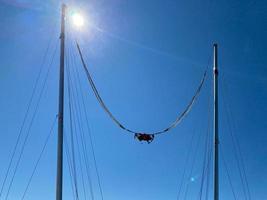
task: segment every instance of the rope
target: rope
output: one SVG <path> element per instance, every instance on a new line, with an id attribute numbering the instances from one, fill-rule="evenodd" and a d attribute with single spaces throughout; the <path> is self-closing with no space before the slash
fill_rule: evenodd
<path id="1" fill-rule="evenodd" d="M 107 107 L 101 97 L 95 85 L 93 80 L 85 63 L 79 44 L 76 41 L 76 44 L 84 70 L 85 70 L 87 78 L 94 93 L 94 94 L 98 101 L 101 106 L 104 110 L 109 116 L 116 125 L 120 128 L 130 133 L 137 134 L 137 135 L 141 133 L 125 127 L 120 121 L 115 118 L 115 117 Z M 184 111 L 177 117 L 175 121 L 171 123 L 168 127 L 164 129 L 150 134 L 151 135 L 157 135 L 168 132 L 179 124 L 191 110 L 191 109 L 195 102 L 198 96 L 199 95 L 203 85 L 206 78 L 207 72 L 207 68 L 205 71 L 202 79 L 199 86 L 198 87 L 195 94 L 192 98 L 188 105 L 186 107 Z"/>

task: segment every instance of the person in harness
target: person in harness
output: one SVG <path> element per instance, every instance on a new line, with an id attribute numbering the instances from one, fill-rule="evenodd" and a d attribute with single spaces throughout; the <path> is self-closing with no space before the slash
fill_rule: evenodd
<path id="1" fill-rule="evenodd" d="M 139 133 L 136 133 L 134 137 L 134 138 L 139 140 L 141 143 L 141 141 L 145 141 L 149 144 L 150 143 L 154 140 L 154 134 Z"/>

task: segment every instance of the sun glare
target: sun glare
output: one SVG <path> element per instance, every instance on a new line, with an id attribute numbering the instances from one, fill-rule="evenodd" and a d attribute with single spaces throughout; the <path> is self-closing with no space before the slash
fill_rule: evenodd
<path id="1" fill-rule="evenodd" d="M 82 15 L 78 13 L 73 13 L 72 16 L 72 21 L 75 26 L 79 28 L 83 26 L 84 26 L 84 19 Z"/>

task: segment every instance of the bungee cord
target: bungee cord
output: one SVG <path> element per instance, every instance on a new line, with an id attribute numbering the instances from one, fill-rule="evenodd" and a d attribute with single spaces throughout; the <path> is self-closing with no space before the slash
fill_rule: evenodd
<path id="1" fill-rule="evenodd" d="M 195 102 L 201 91 L 203 85 L 205 81 L 207 74 L 207 68 L 205 71 L 199 86 L 198 87 L 194 95 L 182 113 L 166 128 L 162 130 L 150 133 L 144 132 L 138 132 L 128 128 L 121 123 L 111 112 L 106 105 L 102 99 L 97 89 L 90 73 L 84 60 L 82 52 L 78 42 L 76 42 L 76 44 L 82 64 L 86 74 L 88 80 L 96 98 L 103 109 L 117 126 L 122 129 L 126 131 L 126 132 L 133 133 L 138 140 L 141 141 L 146 141 L 149 143 L 153 141 L 154 137 L 154 136 L 165 133 L 176 127 L 186 116 L 191 110 Z"/>

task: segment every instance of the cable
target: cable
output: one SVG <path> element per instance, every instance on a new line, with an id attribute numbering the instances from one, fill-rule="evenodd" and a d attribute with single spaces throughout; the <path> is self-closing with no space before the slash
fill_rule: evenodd
<path id="1" fill-rule="evenodd" d="M 82 92 L 81 80 L 79 74 L 79 72 L 76 67 L 73 74 L 77 75 L 76 76 L 76 79 L 78 83 L 79 89 L 81 96 L 83 109 L 85 117 L 86 123 L 86 125 L 88 132 L 87 132 L 89 137 L 90 145 L 92 153 L 97 177 L 98 185 L 101 197 L 102 200 L 104 200 L 104 198 L 102 186 L 98 167 L 95 152 L 93 142 L 90 128 L 89 123 L 88 115 L 87 110 L 85 105 L 84 96 Z M 85 139 L 82 139 L 83 148 L 85 148 L 84 151 L 87 152 L 87 146 L 84 142 Z M 77 66 L 77 63 L 74 54 L 72 54 L 74 62 L 75 62 L 75 66 Z M 85 138 L 84 131 L 82 133 L 82 137 Z M 79 111 L 81 110 L 80 105 L 79 103 L 78 105 Z M 77 86 L 76 89 L 78 92 Z M 80 114 L 81 117 L 81 112 L 79 112 Z M 78 97 L 78 93 L 77 91 L 77 95 Z M 87 161 L 88 163 L 88 159 L 87 157 Z M 74 47 L 73 48 L 74 50 Z"/>
<path id="2" fill-rule="evenodd" d="M 27 183 L 27 185 L 24 191 L 23 195 L 21 199 L 22 200 L 24 199 L 28 190 L 33 177 L 37 169 L 39 163 L 42 157 L 47 145 L 50 138 L 53 132 L 54 128 L 57 118 L 57 116 L 56 116 L 53 122 L 48 135 L 43 146 L 40 154 L 37 160 L 33 170 L 29 179 Z"/>
<path id="3" fill-rule="evenodd" d="M 230 184 L 231 189 L 234 199 L 237 200 L 237 199 L 233 186 L 230 175 L 226 162 L 224 156 L 223 151 L 221 151 L 222 159 L 224 167 L 226 171 L 227 177 Z"/>
<path id="4" fill-rule="evenodd" d="M 79 199 L 78 186 L 77 180 L 76 163 L 75 155 L 74 142 L 73 125 L 72 111 L 71 96 L 70 80 L 68 68 L 68 60 L 66 59 L 67 72 L 68 76 L 67 75 L 67 80 L 68 86 L 67 84 L 68 97 L 69 99 L 68 104 L 70 120 L 70 125 L 71 143 L 71 149 L 72 157 L 73 173 L 75 189 L 75 193 L 78 200 Z"/>
<path id="5" fill-rule="evenodd" d="M 196 157 L 197 155 L 200 142 L 201 135 L 199 133 L 198 139 L 197 137 L 197 142 L 196 146 L 197 145 L 193 155 L 193 161 L 191 166 L 189 172 L 187 179 L 188 180 L 191 178 L 195 164 L 196 160 Z M 188 189 L 189 183 L 187 182 L 185 190 L 185 194 L 183 199 L 186 200 L 187 198 Z"/>
<path id="6" fill-rule="evenodd" d="M 191 136 L 189 147 L 188 150 L 186 157 L 186 159 L 183 171 L 181 182 L 180 182 L 177 196 L 177 200 L 181 199 L 180 198 L 181 192 L 185 177 L 186 173 L 186 171 L 189 159 L 190 153 L 192 150 L 193 141 L 196 135 L 197 131 L 195 129 L 193 132 L 192 138 Z"/>
<path id="7" fill-rule="evenodd" d="M 33 99 L 35 95 L 37 88 L 37 86 L 40 80 L 41 74 L 45 65 L 45 61 L 52 43 L 53 35 L 52 33 L 51 36 L 49 40 L 48 45 L 45 50 L 45 52 L 42 60 L 41 67 L 39 71 L 36 79 L 34 85 L 32 93 L 30 97 L 30 99 L 27 105 L 26 112 L 23 118 L 23 119 L 15 145 L 11 155 L 11 158 L 9 162 L 8 166 L 2 185 L 1 184 L 0 196 L 1 198 L 4 188 L 5 184 L 7 180 L 8 175 L 10 171 L 13 160 L 17 150 L 20 139 L 22 135 L 24 126 L 25 126 L 26 120 L 28 117 L 29 112 L 32 105 Z"/>
<path id="8" fill-rule="evenodd" d="M 247 189 L 247 191 L 249 199 L 251 199 L 251 197 L 250 188 L 248 183 L 247 176 L 245 168 L 243 156 L 240 145 L 238 138 L 235 135 L 233 130 L 236 130 L 236 127 L 234 119 L 233 114 L 230 108 L 230 104 L 225 100 L 223 101 L 228 105 L 228 109 L 226 111 L 228 110 L 228 116 L 232 119 L 228 121 L 231 122 L 233 122 L 232 125 L 232 132 L 231 134 L 233 138 L 233 143 L 235 140 L 237 148 L 237 152 L 238 152 L 240 157 L 241 169 L 243 173 L 244 178 Z M 222 91 L 226 94 L 227 90 L 227 85 L 223 75 L 222 77 L 224 81 L 224 85 L 223 84 L 221 84 L 226 87 L 221 87 L 226 91 Z"/>
<path id="9" fill-rule="evenodd" d="M 211 134 L 211 127 L 212 115 L 211 104 L 210 104 L 212 97 L 211 92 L 208 97 L 208 119 L 207 123 L 206 136 L 204 148 L 205 148 L 204 151 L 203 166 L 202 170 L 201 181 L 199 193 L 199 198 L 200 200 L 202 199 L 202 195 L 203 191 L 204 183 L 206 176 L 209 170 L 210 154 L 211 148 L 209 148 L 210 146 L 211 141 L 209 137 Z"/>
<path id="10" fill-rule="evenodd" d="M 65 149 L 65 153 L 67 158 L 67 162 L 69 171 L 70 178 L 72 191 L 74 199 L 77 199 L 75 191 L 75 186 L 73 174 L 73 170 L 72 163 L 69 151 L 69 147 L 66 133 L 65 136 L 63 139 L 64 139 Z"/>
<path id="11" fill-rule="evenodd" d="M 137 132 L 127 128 L 118 121 L 110 111 L 105 104 L 102 99 L 96 87 L 90 74 L 83 58 L 83 57 L 79 44 L 76 42 L 77 47 L 80 57 L 82 63 L 88 80 L 95 95 L 99 103 L 104 110 L 109 116 L 116 125 L 122 129 L 130 133 L 139 134 L 141 133 L 139 132 Z M 192 98 L 188 105 L 186 107 L 184 111 L 177 117 L 175 121 L 171 123 L 168 127 L 160 131 L 155 132 L 148 135 L 158 135 L 169 131 L 178 125 L 191 110 L 191 109 L 195 102 L 198 96 L 199 95 L 205 80 L 207 73 L 207 68 L 205 71 L 202 79 L 199 86 L 198 87 L 195 94 Z"/>
<path id="12" fill-rule="evenodd" d="M 84 180 L 82 164 L 81 159 L 81 155 L 79 145 L 77 132 L 77 128 L 76 119 L 79 121 L 77 115 L 75 118 L 75 112 L 76 104 L 73 100 L 75 99 L 73 92 L 74 90 L 72 84 L 73 86 L 71 75 L 69 65 L 67 69 L 68 79 L 68 83 L 70 87 L 70 91 L 69 89 L 70 95 L 70 102 L 72 106 L 73 109 L 72 110 L 73 114 L 72 115 L 74 118 L 73 122 L 74 124 L 74 131 L 76 138 L 76 144 L 78 152 L 78 160 L 80 164 L 81 177 L 82 177 L 83 190 L 85 199 L 86 199 L 85 185 Z"/>
<path id="13" fill-rule="evenodd" d="M 208 123 L 208 128 L 206 137 L 205 146 L 205 150 L 204 150 L 205 152 L 203 162 L 202 174 L 201 181 L 200 189 L 199 194 L 199 199 L 201 200 L 202 198 L 203 190 L 205 179 L 207 175 L 209 170 L 209 166 L 210 156 L 211 155 L 210 152 L 211 151 L 210 144 L 211 140 L 210 142 L 209 136 L 211 135 L 210 130 L 211 127 L 210 127 Z"/>
<path id="14" fill-rule="evenodd" d="M 234 154 L 236 159 L 238 170 L 242 185 L 243 190 L 245 197 L 245 198 L 250 200 L 251 198 L 250 192 L 247 179 L 246 173 L 244 167 L 244 163 L 240 160 L 242 160 L 242 155 L 241 151 L 240 146 L 237 139 L 234 135 L 234 130 L 233 132 L 234 127 L 231 123 L 231 120 L 232 122 L 234 118 L 232 116 L 232 121 L 230 118 L 230 108 L 228 104 L 226 103 L 224 91 L 224 87 L 222 87 L 222 97 L 223 103 L 226 108 L 225 110 L 227 118 L 227 121 L 229 129 L 230 137 L 231 137 L 234 148 Z M 221 85 L 224 86 L 224 84 Z"/>
<path id="15" fill-rule="evenodd" d="M 208 200 L 209 190 L 210 186 L 209 188 L 210 178 L 211 170 L 209 169 L 211 169 L 210 165 L 212 158 L 212 147 L 210 147 L 209 154 L 208 166 L 207 171 L 207 177 L 206 188 L 206 192 L 205 199 Z M 210 142 L 211 144 L 213 143 L 211 142 Z"/>
<path id="16" fill-rule="evenodd" d="M 8 188 L 7 194 L 5 198 L 7 200 L 14 180 L 15 174 L 16 176 L 17 169 L 21 160 L 27 141 L 29 137 L 31 128 L 34 120 L 36 116 L 37 112 L 38 111 L 40 102 L 45 89 L 48 78 L 49 73 L 51 69 L 52 63 L 53 63 L 55 54 L 57 49 L 57 44 L 54 52 L 52 56 L 52 60 L 51 61 L 45 77 L 45 79 L 42 86 L 41 91 L 37 100 L 37 103 L 28 128 L 26 134 L 26 136 L 23 142 L 21 151 L 20 152 L 18 160 L 15 166 L 15 169 L 9 185 Z"/>
<path id="17" fill-rule="evenodd" d="M 73 99 L 76 99 L 74 106 L 74 110 L 76 111 L 77 125 L 79 129 L 80 135 L 80 139 L 82 146 L 83 159 L 85 163 L 87 177 L 89 184 L 90 191 L 91 193 L 92 199 L 94 199 L 94 194 L 92 186 L 92 182 L 90 172 L 88 157 L 86 147 L 85 139 L 84 135 L 84 131 L 81 125 L 82 118 L 81 111 L 81 106 L 79 100 L 78 90 L 76 85 L 75 83 L 77 81 L 74 81 L 74 83 L 72 85 L 74 85 L 74 89 L 71 91 L 76 91 L 72 93 L 73 97 Z M 70 80 L 72 83 L 74 79 L 74 78 L 72 79 L 70 76 Z M 73 72 L 69 74 L 74 74 Z M 74 67 L 74 62 L 73 65 Z M 78 136 L 77 137 L 78 139 Z"/>
<path id="18" fill-rule="evenodd" d="M 197 145 L 193 156 L 193 162 L 190 169 L 189 175 L 187 179 L 188 181 L 192 175 L 195 164 L 196 158 L 198 152 L 200 141 L 201 136 L 200 133 L 197 141 Z M 208 97 L 208 102 L 207 106 L 208 104 L 207 112 L 208 116 L 207 129 L 206 131 L 208 135 L 209 130 L 209 126 L 211 123 L 211 116 L 212 116 L 211 112 L 211 108 L 210 104 L 211 100 L 212 96 L 211 98 L 211 92 Z M 184 198 L 182 199 L 186 200 L 187 198 L 189 183 L 186 184 L 186 185 Z"/>

